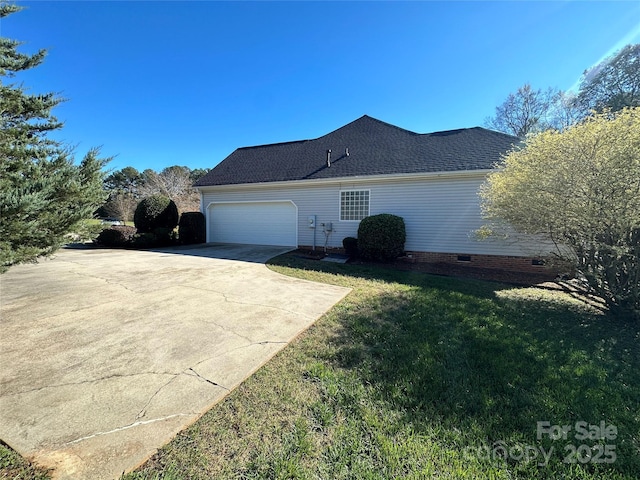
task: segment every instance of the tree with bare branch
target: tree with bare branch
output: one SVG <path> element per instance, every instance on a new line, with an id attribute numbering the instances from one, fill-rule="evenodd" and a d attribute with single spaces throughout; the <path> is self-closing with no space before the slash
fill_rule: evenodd
<path id="1" fill-rule="evenodd" d="M 164 168 L 159 174 L 149 168 L 142 173 L 143 182 L 138 191 L 140 197 L 146 197 L 156 194 L 160 194 L 170 198 L 175 202 L 180 212 L 189 211 L 199 211 L 199 197 L 198 193 L 193 186 L 193 182 L 191 176 L 191 171 L 188 167 L 178 166 Z"/>
<path id="2" fill-rule="evenodd" d="M 552 125 L 552 112 L 561 94 L 559 90 L 550 88 L 546 90 L 534 89 L 527 82 L 514 93 L 510 93 L 505 101 L 495 109 L 495 116 L 486 118 L 485 125 L 489 128 L 523 138 L 529 134 L 544 131 Z"/>

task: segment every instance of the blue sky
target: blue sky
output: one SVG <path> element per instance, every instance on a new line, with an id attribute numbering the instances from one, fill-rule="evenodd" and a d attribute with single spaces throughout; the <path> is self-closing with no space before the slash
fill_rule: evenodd
<path id="1" fill-rule="evenodd" d="M 627 43 L 640 43 L 640 1 L 492 2 L 283 2 L 21 1 L 27 9 L 2 20 L 1 35 L 24 41 L 23 53 L 47 47 L 49 54 L 43 65 L 16 77 L 33 93 L 56 91 L 69 100 L 54 111 L 66 125 L 57 137 L 77 146 L 78 157 L 94 146 L 102 146 L 103 155 L 116 156 L 109 168 L 161 169 L 174 164 L 210 169 L 238 147 L 319 137 L 365 114 L 420 133 L 482 125 L 509 93 L 528 81 L 536 88 L 556 87 L 564 90 L 573 87 L 584 70 Z"/>

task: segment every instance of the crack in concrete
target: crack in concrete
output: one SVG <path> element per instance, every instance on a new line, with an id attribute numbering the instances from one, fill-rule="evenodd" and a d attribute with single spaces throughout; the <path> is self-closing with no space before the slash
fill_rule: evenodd
<path id="1" fill-rule="evenodd" d="M 262 341 L 260 342 L 254 342 L 248 345 L 243 346 L 239 347 L 235 350 L 246 348 L 256 345 L 266 345 L 270 344 L 279 345 L 285 344 L 284 345 L 290 343 L 286 341 Z"/>
<path id="2" fill-rule="evenodd" d="M 278 344 L 287 344 L 290 342 L 284 341 L 270 341 L 266 341 L 256 342 L 252 342 L 246 345 L 243 345 L 214 355 L 206 358 L 198 362 L 193 366 L 197 366 L 203 363 L 220 357 L 241 349 L 248 348 L 255 345 Z"/>
<path id="3" fill-rule="evenodd" d="M 174 376 L 165 383 L 158 388 L 148 400 L 140 411 L 135 418 L 137 420 L 144 417 L 146 414 L 146 410 L 151 403 L 154 398 L 166 387 L 172 382 L 180 375 L 185 372 L 178 374 L 174 374 Z"/>
<path id="4" fill-rule="evenodd" d="M 252 339 L 241 334 L 233 330 L 235 329 L 228 327 L 227 327 L 218 323 L 214 321 L 208 321 L 207 323 L 214 325 L 219 328 L 226 332 L 229 332 L 249 342 L 250 342 L 254 341 Z"/>
<path id="5" fill-rule="evenodd" d="M 136 420 L 142 418 L 146 415 L 146 411 L 148 407 L 156 396 L 166 387 L 174 381 L 178 376 L 183 375 L 195 376 L 197 378 L 217 387 L 219 387 L 227 391 L 231 390 L 204 377 L 197 372 L 191 367 L 190 367 L 185 370 L 179 374 L 173 374 L 174 376 L 168 381 L 159 387 L 151 396 L 140 411 L 136 416 Z M 189 375 L 189 371 L 193 372 L 194 375 Z M 197 365 L 203 362 L 199 362 Z"/>
<path id="6" fill-rule="evenodd" d="M 91 278 L 105 282 L 107 284 L 116 286 L 124 289 L 130 292 L 136 294 L 141 293 L 128 287 L 123 284 L 116 281 L 110 279 L 88 274 L 75 271 L 70 271 L 70 273 L 85 277 Z M 75 263 L 74 261 L 70 263 Z"/>
<path id="7" fill-rule="evenodd" d="M 233 303 L 241 305 L 245 305 L 262 307 L 270 309 L 277 310 L 289 313 L 294 315 L 298 315 L 308 319 L 315 319 L 316 316 L 307 314 L 300 312 L 291 310 L 281 307 L 273 305 L 267 305 L 260 303 L 242 302 L 242 301 L 230 299 L 228 295 L 220 291 L 202 287 L 194 286 L 189 283 L 188 287 L 193 289 L 200 290 L 221 295 L 227 303 Z"/>
<path id="8" fill-rule="evenodd" d="M 146 425 L 166 420 L 173 418 L 185 416 L 193 416 L 198 414 L 196 413 L 177 413 L 179 414 L 174 414 L 163 417 L 147 420 L 141 421 L 137 421 L 130 424 L 107 431 L 99 432 L 86 436 L 64 443 L 59 446 L 64 447 L 71 445 L 93 438 L 110 434 L 115 433 L 142 425 Z"/>
<path id="9" fill-rule="evenodd" d="M 16 396 L 39 391 L 46 389 L 85 384 L 98 382 L 115 378 L 122 378 L 139 376 L 144 375 L 170 375 L 174 377 L 180 375 L 172 372 L 139 372 L 141 373 L 119 374 L 114 374 L 94 379 L 80 381 L 49 385 L 7 394 L 0 394 L 0 398 Z"/>
<path id="10" fill-rule="evenodd" d="M 256 342 L 252 342 L 248 344 L 231 350 L 222 354 L 211 356 L 213 357 L 208 357 L 198 362 L 192 367 L 188 368 L 179 374 L 169 374 L 174 376 L 157 389 L 149 398 L 143 407 L 136 416 L 136 420 L 143 418 L 146 414 L 146 410 L 153 400 L 161 391 L 175 380 L 179 376 L 184 374 L 187 375 L 194 376 L 199 379 L 214 386 L 219 387 L 229 392 L 232 390 L 207 378 L 198 373 L 194 368 L 205 362 L 237 350 L 250 347 L 254 345 L 279 344 L 286 344 L 289 342 L 283 341 L 267 341 Z M 192 371 L 193 375 L 188 374 Z M 238 336 L 245 338 L 240 335 Z"/>
<path id="11" fill-rule="evenodd" d="M 194 370 L 193 367 L 189 367 L 185 372 L 185 375 L 187 371 L 190 371 L 194 373 L 196 377 L 214 386 L 219 387 L 229 392 L 231 390 L 204 377 Z"/>
<path id="12" fill-rule="evenodd" d="M 91 278 L 102 281 L 108 284 L 113 285 L 120 287 L 130 292 L 134 293 L 138 293 L 138 292 L 122 284 L 110 279 L 77 271 L 71 270 L 67 270 L 70 274 L 82 276 L 87 278 Z M 73 261 L 66 258 L 56 257 L 61 261 L 67 263 L 75 265 L 86 268 L 86 265 L 82 263 Z"/>
<path id="13" fill-rule="evenodd" d="M 61 386 L 76 385 L 95 382 L 112 378 L 129 377 L 152 374 L 157 375 L 170 375 L 172 378 L 162 385 L 153 393 L 135 418 L 134 422 L 111 430 L 98 432 L 78 438 L 60 445 L 62 447 L 66 447 L 87 440 L 97 437 L 111 434 L 133 428 L 179 417 L 199 415 L 200 414 L 195 412 L 183 413 L 177 413 L 153 419 L 145 420 L 139 420 L 146 415 L 146 410 L 156 396 L 166 387 L 181 375 L 185 375 L 194 376 L 200 380 L 230 392 L 230 389 L 203 376 L 194 369 L 194 367 L 189 367 L 180 373 L 158 372 L 146 372 L 133 374 L 119 375 L 112 375 L 98 379 L 43 387 L 20 393 L 32 392 L 48 388 L 53 388 Z M 248 344 L 231 350 L 227 353 L 243 348 L 247 348 L 255 345 L 278 344 L 286 344 L 289 342 L 283 341 L 272 341 L 266 340 L 259 342 L 253 342 Z M 219 356 L 218 355 L 198 361 L 194 366 L 198 365 Z M 19 394 L 11 394 L 7 396 L 18 395 Z"/>

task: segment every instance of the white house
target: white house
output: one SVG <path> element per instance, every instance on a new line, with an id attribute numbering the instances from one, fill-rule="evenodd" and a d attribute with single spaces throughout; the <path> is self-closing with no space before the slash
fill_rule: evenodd
<path id="1" fill-rule="evenodd" d="M 518 138 L 481 128 L 473 128 L 422 134 L 408 131 L 367 116 L 363 117 L 317 139 L 241 148 L 236 150 L 195 184 L 201 194 L 201 209 L 206 218 L 208 242 L 274 245 L 310 248 L 340 248 L 344 237 L 356 236 L 360 220 L 370 215 L 388 212 L 404 218 L 407 236 L 404 250 L 419 261 L 465 263 L 474 266 L 530 271 L 540 271 L 536 256 L 544 252 L 536 245 L 510 244 L 496 240 L 478 241 L 473 232 L 482 225 L 478 193 L 480 186 L 501 156 L 519 142 Z"/>

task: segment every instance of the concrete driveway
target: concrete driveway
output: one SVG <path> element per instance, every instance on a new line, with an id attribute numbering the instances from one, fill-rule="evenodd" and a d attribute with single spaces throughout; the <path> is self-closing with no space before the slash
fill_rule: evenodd
<path id="1" fill-rule="evenodd" d="M 286 250 L 275 247 L 211 245 L 161 251 L 90 250 L 64 250 L 39 264 L 18 266 L 1 276 L 0 365 L 0 438 L 23 455 L 54 469 L 54 478 L 108 479 L 136 467 L 244 380 L 348 293 L 348 289 L 285 277 L 268 270 L 264 261 Z"/>

